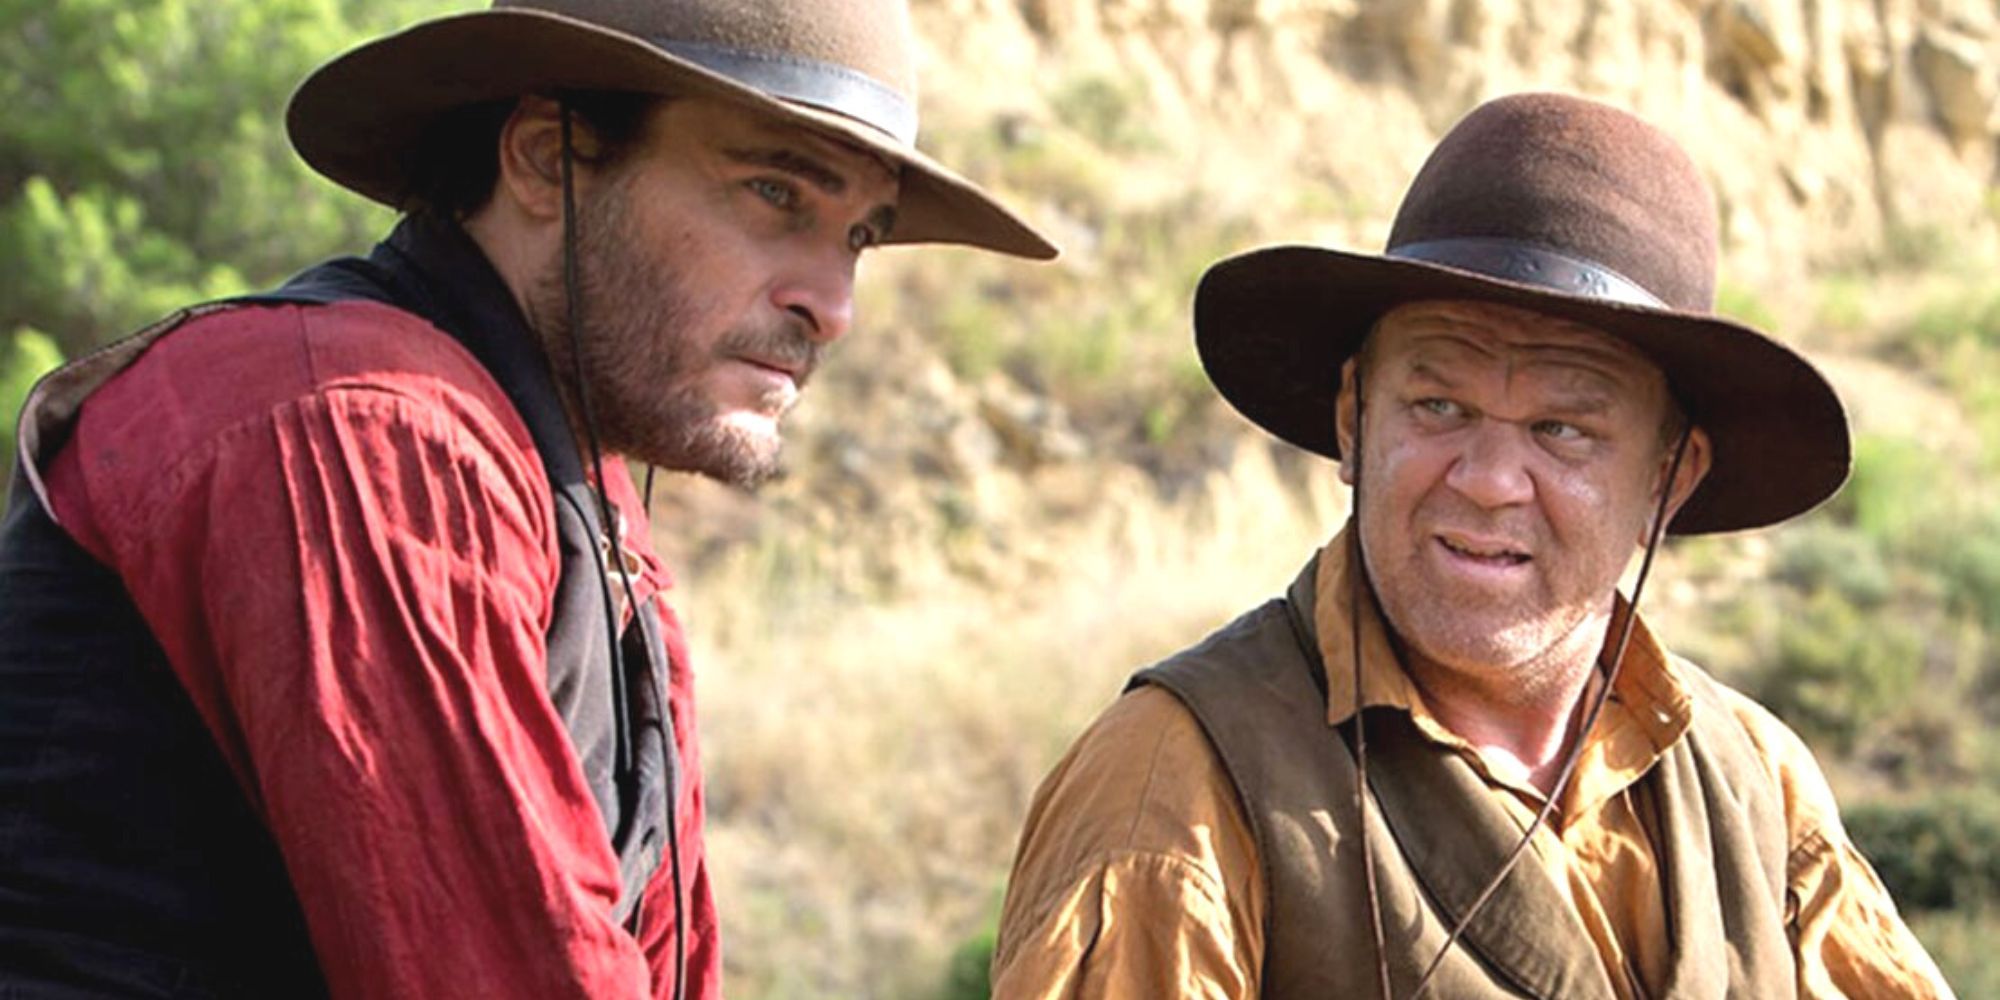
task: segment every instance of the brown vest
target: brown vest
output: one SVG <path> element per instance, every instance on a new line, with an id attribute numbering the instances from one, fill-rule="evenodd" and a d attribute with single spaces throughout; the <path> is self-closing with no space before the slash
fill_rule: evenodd
<path id="1" fill-rule="evenodd" d="M 1175 694 L 1194 713 L 1233 781 L 1259 849 L 1269 896 L 1262 994 L 1266 998 L 1375 997 L 1377 975 L 1360 858 L 1350 727 L 1328 727 L 1313 618 L 1315 558 L 1283 598 L 1251 611 L 1192 648 L 1135 675 L 1132 684 L 1155 684 Z M 1646 774 L 1659 805 L 1661 865 L 1674 958 L 1664 998 L 1795 997 L 1797 973 L 1785 920 L 1787 835 L 1780 789 L 1711 679 L 1691 667 L 1683 672 L 1694 702 L 1690 731 Z M 1522 831 L 1461 756 L 1420 736 L 1404 711 L 1376 708 L 1366 718 L 1370 763 L 1368 835 L 1373 844 L 1392 987 L 1406 997 L 1454 924 L 1518 840 Z M 1610 977 L 1575 912 L 1543 870 L 1525 858 L 1464 932 L 1425 994 L 1439 1000 L 1511 997 L 1614 998 Z"/>

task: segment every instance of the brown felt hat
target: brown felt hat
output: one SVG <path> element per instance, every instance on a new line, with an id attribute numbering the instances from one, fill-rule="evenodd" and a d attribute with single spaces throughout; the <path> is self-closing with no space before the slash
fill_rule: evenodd
<path id="1" fill-rule="evenodd" d="M 1713 468 L 1668 529 L 1684 536 L 1770 525 L 1809 510 L 1835 493 L 1849 473 L 1850 445 L 1844 408 L 1816 367 L 1777 340 L 1714 313 L 1717 230 L 1713 196 L 1686 153 L 1665 133 L 1629 113 L 1577 97 L 1530 93 L 1497 99 L 1472 111 L 1441 140 L 1405 194 L 1383 255 L 1367 255 L 1307 246 L 1272 246 L 1223 260 L 1204 273 L 1193 304 L 1196 342 L 1203 365 L 1222 395 L 1252 421 L 1297 446 L 1338 459 L 1335 414 L 1340 369 L 1382 315 L 1399 305 L 1423 300 L 1471 300 L 1504 304 L 1587 325 L 1631 344 L 1661 368 L 1675 397 L 1713 442 Z"/>
<path id="2" fill-rule="evenodd" d="M 472 103 L 557 90 L 606 90 L 727 99 L 845 140 L 902 166 L 898 220 L 888 242 L 957 242 L 1042 260 L 1058 252 L 1049 241 L 977 187 L 916 149 L 915 44 L 904 0 L 498 0 L 490 10 L 438 18 L 357 47 L 316 70 L 293 96 L 286 120 L 293 144 L 310 165 L 336 182 L 381 203 L 399 208 L 409 193 L 407 164 L 421 134 L 443 112 Z"/>

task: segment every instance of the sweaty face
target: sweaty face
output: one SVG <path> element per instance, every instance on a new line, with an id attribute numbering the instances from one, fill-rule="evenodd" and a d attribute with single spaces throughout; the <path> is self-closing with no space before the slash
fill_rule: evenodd
<path id="1" fill-rule="evenodd" d="M 578 259 L 583 308 L 578 338 L 589 407 L 605 449 L 656 465 L 753 487 L 777 470 L 781 422 L 830 345 L 849 328 L 856 261 L 862 251 L 880 241 L 892 223 L 897 180 L 882 163 L 854 148 L 723 103 L 690 99 L 668 102 L 650 121 L 641 145 L 617 165 L 597 172 L 587 192 L 579 184 Z M 536 284 L 531 309 L 572 414 L 583 412 L 573 393 L 574 363 L 559 252 Z"/>
<path id="2" fill-rule="evenodd" d="M 1370 573 L 1385 613 L 1406 645 L 1428 660 L 1457 673 L 1532 685 L 1542 678 L 1535 669 L 1565 656 L 1595 656 L 1616 584 L 1652 517 L 1670 450 L 1661 433 L 1670 405 L 1662 374 L 1636 351 L 1601 333 L 1525 311 L 1479 303 L 1419 303 L 1395 309 L 1375 329 L 1364 374 L 1361 528 Z M 1344 413 L 1353 397 L 1351 376 L 1341 395 Z M 1354 465 L 1343 464 L 1343 477 L 1353 481 Z"/>

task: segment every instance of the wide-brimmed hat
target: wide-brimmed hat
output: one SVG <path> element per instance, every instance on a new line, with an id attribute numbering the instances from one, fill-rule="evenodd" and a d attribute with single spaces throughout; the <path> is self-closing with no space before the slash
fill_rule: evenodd
<path id="1" fill-rule="evenodd" d="M 1340 369 L 1383 314 L 1401 304 L 1427 300 L 1470 300 L 1504 304 L 1587 325 L 1633 345 L 1663 371 L 1675 398 L 1712 440 L 1712 468 L 1669 528 L 1676 535 L 1718 532 L 1770 525 L 1810 509 L 1837 492 L 1850 468 L 1850 445 L 1844 408 L 1815 366 L 1777 340 L 1714 313 L 1717 231 L 1713 196 L 1687 154 L 1665 133 L 1623 110 L 1561 94 L 1525 94 L 1496 99 L 1473 110 L 1440 141 L 1404 196 L 1383 255 L 1368 255 L 1308 246 L 1267 247 L 1221 261 L 1204 273 L 1194 300 L 1196 342 L 1203 365 L 1222 395 L 1253 422 L 1295 445 L 1338 459 L 1335 414 Z"/>
<path id="2" fill-rule="evenodd" d="M 712 97 L 734 101 L 858 145 L 902 167 L 898 221 L 887 242 L 956 242 L 1043 260 L 1057 255 L 1050 242 L 979 188 L 916 149 L 915 46 L 905 0 L 496 0 L 493 9 L 434 19 L 357 47 L 316 70 L 294 95 L 286 118 L 290 136 L 301 157 L 330 180 L 396 208 L 409 196 L 409 159 L 422 134 L 444 111 L 478 102 L 560 90 L 597 90 Z"/>

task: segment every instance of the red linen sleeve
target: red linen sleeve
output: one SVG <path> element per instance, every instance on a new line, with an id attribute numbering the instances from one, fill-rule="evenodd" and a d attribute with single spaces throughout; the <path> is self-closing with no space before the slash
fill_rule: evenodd
<path id="1" fill-rule="evenodd" d="M 91 522 L 281 849 L 335 997 L 640 997 L 654 994 L 645 956 L 613 916 L 618 871 L 584 776 L 546 693 L 544 638 L 558 565 L 546 486 L 516 421 L 494 415 L 491 384 L 464 386 L 431 375 L 373 374 L 355 380 L 308 375 L 312 389 L 221 425 L 183 413 L 156 412 L 154 432 L 114 418 L 155 408 L 214 409 L 201 401 L 144 394 L 104 404 L 123 432 L 92 452 L 90 413 L 77 437 Z"/>

